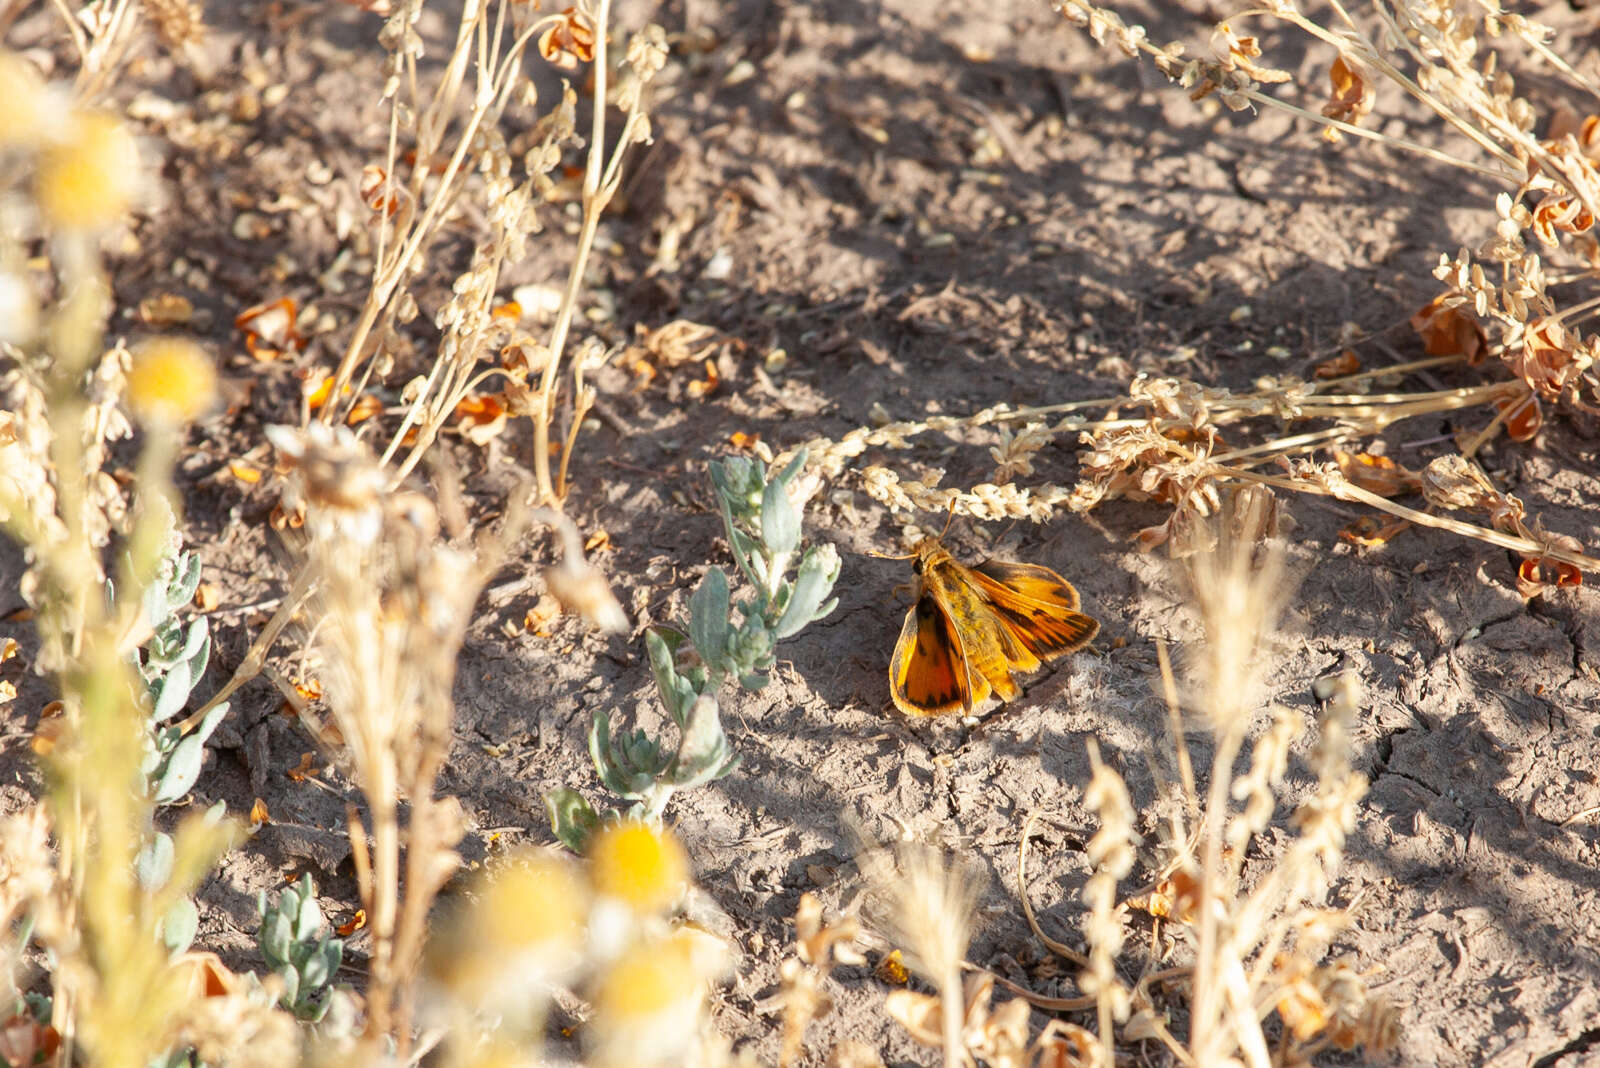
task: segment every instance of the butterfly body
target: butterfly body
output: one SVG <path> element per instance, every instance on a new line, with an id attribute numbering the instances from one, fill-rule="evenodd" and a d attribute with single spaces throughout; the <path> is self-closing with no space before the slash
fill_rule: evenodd
<path id="1" fill-rule="evenodd" d="M 1047 567 L 992 561 L 970 568 L 957 562 L 936 539 L 928 539 L 918 546 L 913 567 L 918 577 L 915 605 L 908 611 L 890 666 L 891 695 L 897 707 L 907 715 L 922 716 L 968 713 L 992 695 L 1008 701 L 1020 693 L 1012 673 L 1035 671 L 1045 662 L 1085 646 L 1098 631 L 1098 622 L 1079 612 L 1079 596 L 1071 584 Z"/>

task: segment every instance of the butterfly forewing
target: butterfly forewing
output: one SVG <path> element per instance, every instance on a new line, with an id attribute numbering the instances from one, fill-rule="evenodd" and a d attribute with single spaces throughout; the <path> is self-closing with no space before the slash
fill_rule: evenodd
<path id="1" fill-rule="evenodd" d="M 980 681 L 981 693 L 975 694 L 959 638 L 949 618 L 928 593 L 923 593 L 914 607 L 908 611 L 891 663 L 891 693 L 897 708 L 909 715 L 939 715 L 968 710 L 988 695 L 988 686 Z"/>
<path id="2" fill-rule="evenodd" d="M 1093 639 L 1099 628 L 1097 621 L 1077 611 L 1080 601 L 1077 591 L 1055 572 L 1041 566 L 991 561 L 970 570 L 990 605 L 1016 641 L 1038 660 L 1049 660 L 1081 648 Z"/>

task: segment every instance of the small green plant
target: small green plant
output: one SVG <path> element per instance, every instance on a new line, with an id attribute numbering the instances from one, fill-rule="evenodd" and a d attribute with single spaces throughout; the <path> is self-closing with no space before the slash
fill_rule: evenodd
<path id="1" fill-rule="evenodd" d="M 145 753 L 141 766 L 152 800 L 159 806 L 177 802 L 193 788 L 202 766 L 205 744 L 230 708 L 226 701 L 211 709 L 194 730 L 185 735 L 180 727 L 164 725 L 183 709 L 208 664 L 211 645 L 206 618 L 197 616 L 186 628 L 176 618 L 177 609 L 191 602 L 199 585 L 201 570 L 199 558 L 181 550 L 180 534 L 172 527 L 156 576 L 147 588 L 142 602 L 143 616 L 152 631 L 133 660 L 147 688 L 149 701 Z M 107 582 L 114 610 L 114 591 Z"/>
<path id="2" fill-rule="evenodd" d="M 144 751 L 140 766 L 146 794 L 157 808 L 177 803 L 191 791 L 201 771 L 206 743 L 230 707 L 224 702 L 213 708 L 187 737 L 179 726 L 165 724 L 184 709 L 209 660 L 210 638 L 206 619 L 197 616 L 186 628 L 177 618 L 177 609 L 191 602 L 201 579 L 200 559 L 182 549 L 181 534 L 169 509 L 163 518 L 167 528 L 155 576 L 145 590 L 141 603 L 143 625 L 149 628 L 148 638 L 128 655 L 146 689 L 141 705 L 146 714 L 143 726 Z M 134 864 L 140 885 L 153 894 L 167 885 L 173 873 L 176 849 L 172 835 L 149 826 Z M 175 898 L 160 920 L 161 939 L 173 956 L 187 951 L 198 929 L 199 910 L 190 896 Z M 205 813 L 207 823 L 219 824 L 226 810 L 220 800 Z M 109 579 L 106 583 L 108 612 L 117 615 L 116 588 Z"/>
<path id="3" fill-rule="evenodd" d="M 829 597 L 841 569 L 838 554 L 832 545 L 812 546 L 800 553 L 802 505 L 795 488 L 806 458 L 802 451 L 774 478 L 763 463 L 738 457 L 709 465 L 731 550 L 740 571 L 754 590 L 750 596 L 734 601 L 728 577 L 721 567 L 712 567 L 691 598 L 688 632 L 665 626 L 651 628 L 644 638 L 661 699 L 679 734 L 676 747 L 640 728 L 612 733 L 608 714 L 599 711 L 589 733 L 589 752 L 602 782 L 614 793 L 634 803 L 624 813 L 608 812 L 607 818 L 627 817 L 656 822 L 674 793 L 724 778 L 740 764 L 722 729 L 718 692 L 730 678 L 746 691 L 760 691 L 768 682 L 777 643 L 832 612 L 838 601 Z M 568 847 L 578 851 L 603 819 L 577 791 L 560 787 L 545 798 L 555 834 Z"/>
<path id="4" fill-rule="evenodd" d="M 285 986 L 278 1002 L 298 1019 L 311 1023 L 321 1023 L 333 1002 L 333 978 L 342 961 L 344 941 L 325 933 L 326 923 L 315 896 L 315 886 L 307 873 L 297 885 L 287 887 L 270 906 L 264 890 L 258 895 L 258 911 L 261 921 L 258 936 L 259 948 L 270 969 L 282 979 Z"/>

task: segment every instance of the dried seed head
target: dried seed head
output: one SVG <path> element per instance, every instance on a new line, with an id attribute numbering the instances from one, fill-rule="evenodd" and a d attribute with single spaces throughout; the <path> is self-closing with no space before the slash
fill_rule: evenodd
<path id="1" fill-rule="evenodd" d="M 264 430 L 290 476 L 285 498 L 290 509 L 306 508 L 309 524 L 338 528 L 327 533 L 369 544 L 377 537 L 382 525 L 381 495 L 388 479 L 369 449 L 347 427 L 313 423 L 303 430 L 284 426 L 269 426 Z"/>
<path id="2" fill-rule="evenodd" d="M 925 844 L 907 842 L 897 845 L 892 858 L 882 850 L 871 851 L 863 859 L 874 889 L 870 905 L 872 918 L 896 946 L 902 949 L 911 968 L 932 983 L 940 984 L 957 975 L 971 936 L 976 905 L 984 884 L 980 870 Z"/>
<path id="3" fill-rule="evenodd" d="M 1490 508 L 1501 496 L 1478 466 L 1459 454 L 1451 453 L 1439 457 L 1430 462 L 1420 475 L 1421 490 L 1429 504 L 1439 508 L 1477 510 Z"/>

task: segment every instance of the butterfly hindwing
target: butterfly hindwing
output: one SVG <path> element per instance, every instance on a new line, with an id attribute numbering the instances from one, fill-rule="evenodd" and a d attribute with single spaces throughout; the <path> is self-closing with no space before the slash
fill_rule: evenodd
<path id="1" fill-rule="evenodd" d="M 1037 660 L 1046 661 L 1078 649 L 1092 640 L 1100 627 L 1095 620 L 1077 611 L 1080 601 L 1077 591 L 1055 572 L 1040 566 L 989 560 L 970 570 L 988 601 L 1013 639 Z"/>
<path id="2" fill-rule="evenodd" d="M 924 716 L 968 711 L 988 696 L 990 688 L 986 680 L 970 676 L 960 641 L 949 618 L 930 595 L 925 592 L 907 614 L 890 666 L 891 695 L 897 707 L 907 715 Z"/>

